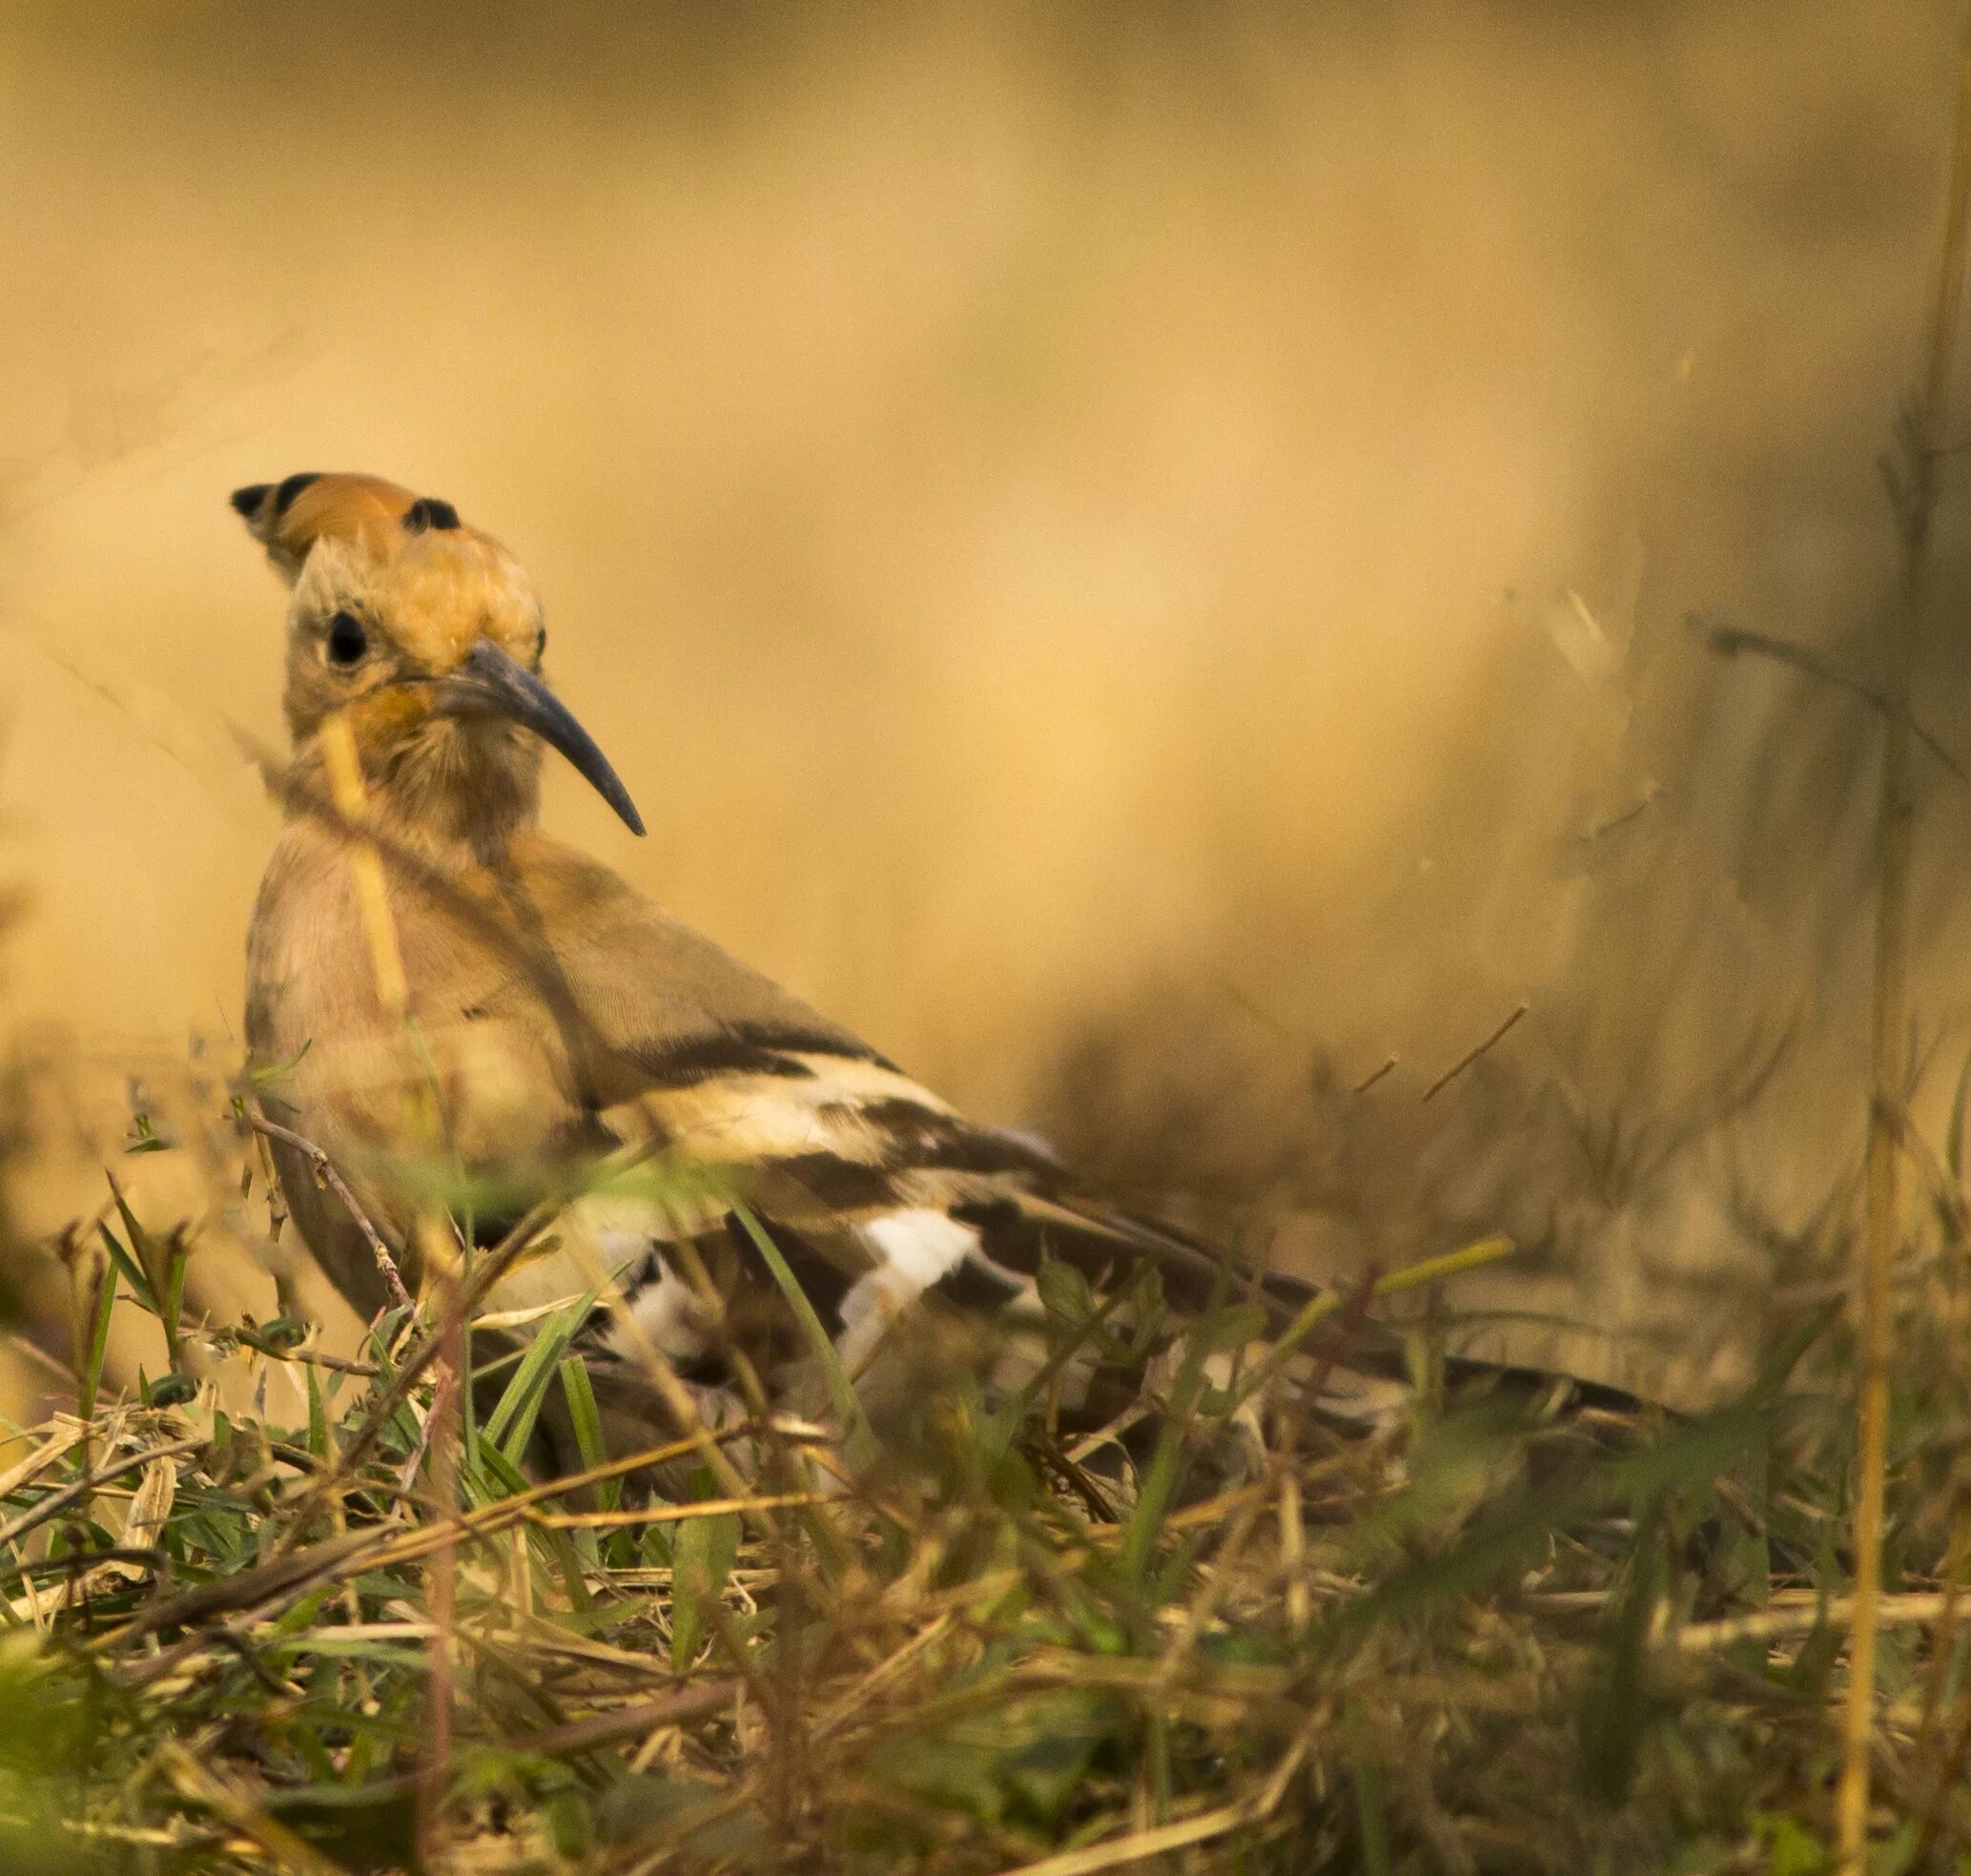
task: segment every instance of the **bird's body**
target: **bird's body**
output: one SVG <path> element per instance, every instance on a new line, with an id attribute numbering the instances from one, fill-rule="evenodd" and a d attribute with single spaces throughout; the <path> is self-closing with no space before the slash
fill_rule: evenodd
<path id="1" fill-rule="evenodd" d="M 511 1194 L 626 1147 L 650 1146 L 712 1175 L 774 1232 L 852 1368 L 872 1350 L 874 1330 L 931 1285 L 1005 1301 L 1028 1284 L 1035 1226 L 1010 1200 L 1044 1204 L 1060 1179 L 1042 1150 L 1014 1136 L 976 1126 L 811 1009 L 644 900 L 606 868 L 533 832 L 518 836 L 495 864 L 453 864 L 428 854 L 390 868 L 392 916 L 411 1000 L 400 1015 L 377 999 L 348 834 L 307 814 L 290 822 L 270 867 L 252 940 L 249 1041 L 257 1062 L 277 1065 L 261 1098 L 358 1178 L 367 1210 L 419 1280 L 416 1158 L 440 1155 Z M 593 1288 L 598 1267 L 620 1285 L 637 1323 L 692 1384 L 717 1394 L 729 1362 L 666 1250 L 688 1238 L 712 1268 L 750 1250 L 717 1196 L 603 1191 L 577 1198 L 558 1225 L 559 1250 L 518 1263 L 486 1300 L 500 1313 L 567 1302 Z M 358 1225 L 296 1159 L 283 1181 L 299 1229 L 339 1288 L 365 1311 L 385 1302 L 381 1273 Z M 729 1316 L 744 1316 L 735 1289 L 755 1290 L 753 1314 L 778 1318 L 764 1268 L 720 1288 Z M 776 1318 L 748 1351 L 770 1370 L 801 1352 Z M 632 1370 L 637 1350 L 599 1309 L 596 1341 Z M 503 1236 L 517 1205 L 511 1200 L 473 1225 L 482 1244 Z M 818 1405 L 812 1375 L 790 1395 L 804 1409 Z"/>
<path id="2" fill-rule="evenodd" d="M 753 1234 L 779 1249 L 857 1388 L 907 1412 L 938 1305 L 983 1330 L 969 1347 L 1003 1385 L 1033 1375 L 1045 1344 L 999 1326 L 1043 1315 L 1037 1279 L 1049 1255 L 1114 1287 L 1148 1263 L 1183 1303 L 1257 1293 L 1288 1314 L 1305 1288 L 1241 1276 L 1183 1235 L 1087 1203 L 1043 1145 L 1021 1134 L 973 1124 L 855 1037 L 651 904 L 616 874 L 534 827 L 539 739 L 562 749 L 641 833 L 621 782 L 537 676 L 544 637 L 531 586 L 503 546 L 461 526 L 450 507 L 367 478 L 333 475 L 240 490 L 234 502 L 297 588 L 289 617 L 288 711 L 297 744 L 285 826 L 263 882 L 249 941 L 248 1042 L 269 1113 L 339 1165 L 415 1286 L 437 1165 L 480 1181 L 491 1195 L 465 1233 L 483 1246 L 506 1235 L 528 1194 L 554 1186 L 575 1194 L 484 1301 L 499 1313 L 587 1304 L 580 1336 L 621 1447 L 674 1433 L 675 1394 L 647 1383 L 654 1359 L 716 1420 L 760 1398 L 814 1413 L 828 1399 L 812 1342 Z M 278 1147 L 282 1185 L 300 1233 L 338 1287 L 365 1313 L 385 1301 L 384 1276 L 359 1223 L 292 1145 Z M 689 1184 L 592 1176 L 643 1151 L 711 1175 Z M 336 736 L 360 772 L 361 812 L 335 796 Z M 1339 1394 L 1386 1396 L 1359 1362 L 1327 1383 Z M 1080 1364 L 1073 1387 L 1091 1412 L 1107 1410 L 1094 1364 Z M 1366 1366 L 1400 1371 L 1397 1348 L 1385 1338 Z M 364 866 L 381 867 L 383 907 L 364 888 Z M 380 917 L 396 959 L 378 959 Z"/>

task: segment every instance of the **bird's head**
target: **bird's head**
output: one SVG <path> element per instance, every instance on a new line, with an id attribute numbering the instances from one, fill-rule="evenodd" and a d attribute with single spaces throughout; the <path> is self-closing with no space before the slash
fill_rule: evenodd
<path id="1" fill-rule="evenodd" d="M 411 827 L 484 845 L 529 819 L 537 802 L 541 742 L 561 752 L 637 835 L 645 832 L 637 811 L 607 759 L 540 675 L 545 639 L 541 603 L 525 571 L 498 541 L 462 524 L 451 505 L 362 474 L 299 474 L 236 490 L 231 502 L 294 589 L 288 614 L 285 707 L 299 757 L 317 756 L 325 723 L 337 716 L 349 727 L 365 781 L 394 817 Z"/>

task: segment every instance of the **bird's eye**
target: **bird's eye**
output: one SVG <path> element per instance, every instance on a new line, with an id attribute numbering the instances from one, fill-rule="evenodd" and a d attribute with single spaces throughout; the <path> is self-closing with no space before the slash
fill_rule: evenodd
<path id="1" fill-rule="evenodd" d="M 347 669 L 359 663 L 369 650 L 369 640 L 361 622 L 348 610 L 337 611 L 330 621 L 326 640 L 327 657 L 332 664 Z"/>

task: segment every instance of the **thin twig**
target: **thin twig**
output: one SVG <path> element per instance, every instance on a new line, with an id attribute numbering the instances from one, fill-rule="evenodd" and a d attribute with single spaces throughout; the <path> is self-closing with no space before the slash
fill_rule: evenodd
<path id="1" fill-rule="evenodd" d="M 1702 633 L 1709 649 L 1726 659 L 1749 653 L 1788 665 L 1831 687 L 1851 693 L 1885 715 L 1892 709 L 1891 700 L 1882 691 L 1838 670 L 1803 646 L 1745 629 L 1693 620 L 1692 625 Z M 1912 719 L 1911 732 L 1958 781 L 1971 783 L 1971 776 L 1939 737 Z"/>
<path id="2" fill-rule="evenodd" d="M 1931 1644 L 1931 1660 L 1925 1679 L 1921 1712 L 1912 1747 L 1912 1760 L 1918 1767 L 1932 1768 L 1930 1791 L 1912 1867 L 1925 1866 L 1959 1769 L 1938 1737 L 1946 1694 L 1958 1653 L 1958 1630 L 1964 1581 L 1971 1563 L 1971 1504 L 1961 1490 L 1954 1506 L 1944 1569 L 1944 1602 Z M 1961 1725 L 1957 1737 L 1965 1737 Z"/>
<path id="3" fill-rule="evenodd" d="M 316 1174 L 333 1190 L 366 1240 L 395 1304 L 407 1307 L 413 1302 L 388 1247 L 325 1150 L 300 1134 L 251 1111 L 242 1117 L 248 1127 L 268 1138 L 281 1142 L 307 1157 Z"/>
<path id="4" fill-rule="evenodd" d="M 1177 1823 L 1134 1832 L 1053 1855 L 1005 1872 L 1003 1876 L 1090 1876 L 1096 1872 L 1152 1858 L 1265 1821 L 1278 1806 L 1311 1743 L 1311 1732 L 1304 1731 L 1276 1765 L 1263 1786 L 1230 1804 Z"/>
<path id="5" fill-rule="evenodd" d="M 528 1520 L 544 1528 L 568 1530 L 600 1530 L 675 1523 L 711 1516 L 834 1503 L 838 1495 L 821 1491 L 790 1491 L 731 1498 L 697 1500 L 667 1505 L 652 1505 L 558 1514 L 537 1513 Z"/>
<path id="6" fill-rule="evenodd" d="M 1391 1053 L 1380 1066 L 1352 1087 L 1351 1094 L 1360 1095 L 1368 1091 L 1399 1065 L 1399 1057 Z"/>
<path id="7" fill-rule="evenodd" d="M 1751 1640 L 1776 1640 L 1805 1636 L 1823 1628 L 1851 1630 L 1850 1674 L 1854 1673 L 1853 1633 L 1858 1633 L 1864 1603 L 1858 1596 L 1792 1602 L 1739 1617 L 1686 1625 L 1673 1633 L 1666 1645 L 1676 1654 L 1706 1654 Z M 1876 1625 L 1928 1625 L 1944 1618 L 1949 1598 L 1945 1592 L 1915 1592 L 1874 1598 L 1870 1618 Z"/>
<path id="8" fill-rule="evenodd" d="M 1427 1103 L 1498 1043 L 1530 1011 L 1530 1002 L 1522 1000 L 1487 1037 L 1431 1083 L 1421 1096 L 1421 1101 Z"/>
<path id="9" fill-rule="evenodd" d="M 597 1715 L 514 1741 L 510 1750 L 545 1756 L 590 1750 L 634 1739 L 660 1726 L 670 1725 L 729 1708 L 742 1690 L 738 1680 L 722 1680 L 690 1686 L 630 1707 Z"/>
<path id="10" fill-rule="evenodd" d="M 381 1372 L 375 1364 L 361 1362 L 321 1350 L 301 1349 L 273 1350 L 246 1345 L 255 1352 L 271 1360 L 315 1367 L 361 1378 L 374 1379 Z"/>

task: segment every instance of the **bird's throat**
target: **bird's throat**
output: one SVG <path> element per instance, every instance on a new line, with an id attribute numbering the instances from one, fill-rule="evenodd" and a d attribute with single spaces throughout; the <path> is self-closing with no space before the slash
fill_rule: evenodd
<path id="1" fill-rule="evenodd" d="M 385 850 L 400 849 L 426 864 L 470 867 L 498 863 L 515 835 L 532 827 L 538 818 L 540 752 L 531 739 L 496 721 L 433 718 L 389 737 L 357 734 L 348 737 L 356 785 L 350 786 L 349 756 L 338 754 L 333 729 L 305 739 L 297 753 L 289 794 L 290 813 L 309 814 L 359 829 Z"/>

